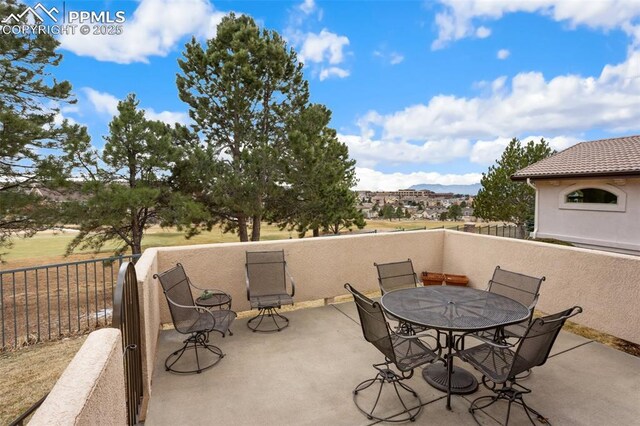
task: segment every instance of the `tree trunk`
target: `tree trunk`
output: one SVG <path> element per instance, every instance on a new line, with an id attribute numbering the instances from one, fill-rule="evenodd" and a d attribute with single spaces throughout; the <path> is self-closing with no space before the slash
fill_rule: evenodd
<path id="1" fill-rule="evenodd" d="M 246 218 L 243 214 L 239 214 L 238 217 L 238 234 L 241 242 L 249 242 L 248 235 L 247 222 Z"/>
<path id="2" fill-rule="evenodd" d="M 319 235 L 319 228 L 313 228 L 313 237 L 319 237 L 320 233 Z"/>
<path id="3" fill-rule="evenodd" d="M 259 241 L 260 239 L 261 227 L 261 215 L 254 215 L 252 219 L 253 221 L 252 226 L 252 230 L 251 241 Z"/>

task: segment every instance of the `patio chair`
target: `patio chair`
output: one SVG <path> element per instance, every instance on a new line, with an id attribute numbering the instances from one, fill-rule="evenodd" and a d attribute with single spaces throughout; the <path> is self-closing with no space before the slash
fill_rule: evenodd
<path id="1" fill-rule="evenodd" d="M 181 264 L 177 264 L 177 266 L 159 274 L 154 274 L 154 278 L 158 279 L 161 285 L 168 304 L 175 330 L 188 336 L 183 342 L 183 346 L 169 355 L 165 361 L 165 370 L 181 374 L 200 373 L 218 363 L 225 355 L 220 348 L 209 343 L 209 332 L 218 332 L 224 337 L 236 317 L 236 313 L 229 309 L 219 309 L 215 310 L 196 305 L 193 298 L 190 282 Z M 180 360 L 187 350 L 194 350 L 196 369 L 180 369 L 174 366 Z M 201 360 L 203 349 L 205 355 L 214 354 L 208 362 Z"/>
<path id="2" fill-rule="evenodd" d="M 517 301 L 528 307 L 531 313 L 529 320 L 516 324 L 505 327 L 499 330 L 488 330 L 475 334 L 485 338 L 492 338 L 495 340 L 503 342 L 509 337 L 521 338 L 525 333 L 533 318 L 533 312 L 539 297 L 541 284 L 547 278 L 543 277 L 535 277 L 503 269 L 496 265 L 495 270 L 486 290 L 490 292 L 504 296 Z"/>
<path id="3" fill-rule="evenodd" d="M 436 354 L 415 336 L 402 336 L 395 333 L 389 328 L 380 304 L 368 298 L 347 283 L 344 287 L 353 295 L 356 304 L 364 338 L 375 346 L 385 357 L 385 362 L 372 365 L 378 371 L 374 378 L 363 381 L 355 387 L 353 399 L 356 406 L 369 420 L 396 422 L 414 421 L 422 409 L 422 401 L 415 391 L 402 381 L 412 377 L 414 369 L 424 364 L 432 362 L 438 358 Z M 381 410 L 376 411 L 385 385 L 391 385 L 399 402 L 398 408 L 402 411 L 391 413 L 387 416 L 382 416 Z M 370 409 L 363 408 L 364 402 L 359 402 L 362 398 L 361 392 L 376 384 L 379 384 L 373 404 Z M 390 368 L 391 363 L 401 373 L 399 374 Z M 405 401 L 406 397 L 410 397 L 412 401 Z"/>
<path id="4" fill-rule="evenodd" d="M 518 343 L 517 347 L 488 340 L 477 346 L 458 352 L 458 356 L 483 374 L 482 384 L 495 394 L 482 396 L 472 401 L 469 411 L 475 418 L 475 411 L 484 409 L 500 400 L 507 400 L 508 404 L 505 425 L 509 422 L 512 404 L 516 403 L 522 407 L 532 424 L 534 423 L 531 413 L 541 422 L 548 424 L 548 420 L 525 403 L 523 396 L 531 392 L 531 390 L 517 383 L 518 375 L 530 369 L 544 364 L 559 333 L 566 320 L 582 312 L 582 307 L 576 306 L 555 314 L 536 319 L 531 323 Z"/>
<path id="5" fill-rule="evenodd" d="M 280 331 L 289 325 L 289 319 L 277 311 L 284 305 L 293 305 L 293 297 L 295 293 L 295 283 L 288 271 L 283 250 L 273 251 L 246 252 L 246 279 L 247 297 L 252 308 L 258 309 L 258 314 L 247 322 L 247 326 L 254 332 L 267 332 Z M 287 281 L 290 282 L 291 291 L 287 292 Z"/>
<path id="6" fill-rule="evenodd" d="M 379 286 L 382 294 L 397 290 L 409 288 L 415 288 L 420 282 L 414 270 L 411 259 L 404 261 L 392 262 L 383 264 L 373 263 L 377 270 Z M 398 320 L 398 325 L 396 328 L 396 333 L 404 335 L 413 335 L 429 330 L 427 328 L 400 320 Z M 437 336 L 425 336 L 432 337 L 436 340 L 436 351 L 441 349 L 438 332 Z"/>

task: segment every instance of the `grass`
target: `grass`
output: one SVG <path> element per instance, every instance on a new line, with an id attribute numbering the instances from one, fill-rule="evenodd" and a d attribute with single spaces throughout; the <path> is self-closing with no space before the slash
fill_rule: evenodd
<path id="1" fill-rule="evenodd" d="M 13 247 L 7 251 L 3 258 L 5 262 L 2 269 L 9 269 L 21 267 L 41 265 L 49 263 L 64 262 L 95 257 L 108 257 L 116 247 L 115 244 L 106 247 L 96 256 L 91 250 L 77 251 L 70 257 L 64 257 L 66 246 L 72 241 L 76 234 L 70 231 L 64 232 L 46 232 L 40 233 L 30 238 L 18 238 L 14 240 Z M 201 244 L 235 242 L 239 241 L 237 235 L 232 233 L 223 233 L 220 228 L 215 228 L 208 232 L 204 232 L 189 239 L 185 238 L 183 233 L 170 228 L 151 227 L 146 233 L 143 240 L 143 248 Z M 376 220 L 369 220 L 363 231 L 377 230 L 382 231 L 390 231 L 402 228 L 409 230 L 429 228 L 450 227 L 463 224 L 461 222 L 446 222 L 422 220 L 404 220 L 400 221 Z M 298 238 L 297 233 L 279 229 L 274 225 L 262 224 L 261 240 L 272 240 L 294 238 Z"/>
<path id="2" fill-rule="evenodd" d="M 8 424 L 16 418 L 51 390 L 53 386 L 87 337 L 80 336 L 59 341 L 44 343 L 0 354 L 0 376 L 2 380 L 2 392 L 0 392 L 0 424 Z"/>

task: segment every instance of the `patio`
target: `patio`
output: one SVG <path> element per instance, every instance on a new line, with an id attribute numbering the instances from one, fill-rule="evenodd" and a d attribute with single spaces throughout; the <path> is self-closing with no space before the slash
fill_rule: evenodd
<path id="1" fill-rule="evenodd" d="M 154 425 L 194 424 L 265 425 L 363 425 L 372 424 L 354 406 L 351 393 L 355 385 L 375 374 L 372 364 L 383 361 L 381 353 L 363 339 L 354 302 L 346 302 L 315 308 L 300 309 L 286 314 L 291 320 L 291 326 L 279 333 L 264 334 L 251 332 L 246 326 L 246 318 L 237 320 L 232 327 L 234 334 L 223 339 L 216 334 L 211 340 L 227 354 L 218 365 L 200 374 L 182 376 L 166 372 L 163 365 L 165 357 L 179 346 L 183 336 L 172 330 L 160 331 L 152 380 L 152 389 L 145 424 Z M 636 424 L 640 415 L 640 359 L 579 336 L 563 331 L 557 340 L 547 363 L 533 370 L 533 374 L 521 383 L 533 390 L 525 400 L 556 425 L 577 424 Z M 408 383 L 421 397 L 424 407 L 416 424 L 476 424 L 467 410 L 472 399 L 489 392 L 481 386 L 476 393 L 464 396 L 453 396 L 451 413 L 445 409 L 445 394 L 429 386 L 421 377 L 421 369 L 417 369 L 414 376 Z M 482 425 L 500 424 L 506 413 L 506 404 L 497 404 L 477 416 Z M 514 407 L 511 424 L 528 424 L 521 408 Z M 470 366 L 456 359 L 456 364 L 476 373 Z"/>

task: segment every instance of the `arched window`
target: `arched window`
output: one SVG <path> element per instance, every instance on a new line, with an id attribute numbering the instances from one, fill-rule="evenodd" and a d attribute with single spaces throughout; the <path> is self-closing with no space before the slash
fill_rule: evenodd
<path id="1" fill-rule="evenodd" d="M 617 195 L 603 189 L 597 188 L 581 188 L 583 189 L 576 190 L 566 195 L 566 203 L 589 203 L 612 204 L 617 204 L 618 200 L 618 196 Z"/>
<path id="2" fill-rule="evenodd" d="M 559 209 L 580 210 L 605 211 L 613 211 L 622 212 L 626 211 L 626 194 L 621 188 L 607 183 L 585 182 L 572 185 L 559 192 Z"/>

